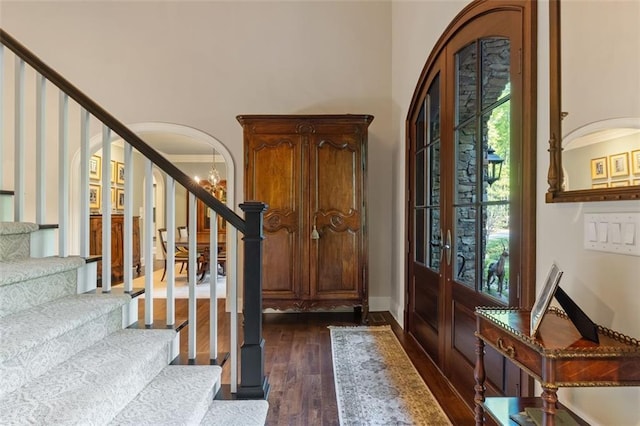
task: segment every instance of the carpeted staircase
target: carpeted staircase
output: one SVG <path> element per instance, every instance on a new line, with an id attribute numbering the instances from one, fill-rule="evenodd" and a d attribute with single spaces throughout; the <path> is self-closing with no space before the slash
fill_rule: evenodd
<path id="1" fill-rule="evenodd" d="M 128 306 L 132 301 L 128 294 L 77 294 L 79 269 L 85 266 L 84 259 L 77 257 L 31 258 L 30 234 L 39 230 L 38 225 L 27 223 L 0 222 L 0 424 L 48 424 L 215 425 L 264 425 L 269 404 L 263 400 L 231 401 L 213 400 L 220 387 L 221 368 L 216 366 L 169 365 L 173 358 L 176 332 L 168 329 L 146 330 L 123 328 Z"/>

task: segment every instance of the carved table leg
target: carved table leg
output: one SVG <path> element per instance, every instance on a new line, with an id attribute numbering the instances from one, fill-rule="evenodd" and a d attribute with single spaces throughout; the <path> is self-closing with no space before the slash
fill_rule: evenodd
<path id="1" fill-rule="evenodd" d="M 558 400 L 557 395 L 557 387 L 549 386 L 543 386 L 543 391 L 541 396 L 543 401 L 543 426 L 555 426 L 555 422 L 556 406 Z"/>
<path id="2" fill-rule="evenodd" d="M 475 422 L 476 426 L 484 425 L 484 412 L 482 404 L 485 400 L 485 387 L 484 383 L 486 378 L 484 364 L 484 355 L 485 351 L 484 349 L 485 343 L 481 338 L 476 336 L 476 347 L 475 351 L 476 355 L 476 362 L 474 372 L 475 384 L 474 388 L 475 392 L 474 400 L 475 404 Z"/>
<path id="3" fill-rule="evenodd" d="M 201 258 L 202 260 L 200 265 L 200 269 L 198 272 L 201 276 L 200 275 L 199 281 L 201 281 L 205 278 L 206 272 L 209 266 L 210 258 L 209 248 L 207 247 L 206 246 L 202 253 Z M 211 281 L 215 283 L 215 280 L 211 279 L 213 280 Z M 217 275 L 211 275 L 215 277 Z"/>

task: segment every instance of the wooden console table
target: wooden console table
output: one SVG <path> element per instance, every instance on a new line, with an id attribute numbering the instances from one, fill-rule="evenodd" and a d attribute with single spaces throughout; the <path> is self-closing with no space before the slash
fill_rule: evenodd
<path id="1" fill-rule="evenodd" d="M 543 408 L 543 425 L 555 425 L 555 414 L 558 408 L 557 389 L 561 387 L 640 386 L 640 341 L 611 330 L 598 326 L 599 345 L 583 338 L 563 312 L 553 307 L 547 310 L 536 337 L 531 337 L 529 332 L 530 310 L 485 308 L 476 308 L 477 334 L 475 377 L 475 425 L 483 425 L 485 411 L 500 423 L 509 425 L 509 416 L 523 410 L 525 406 L 538 406 Z M 520 368 L 540 382 L 543 389 L 541 398 L 485 398 L 484 344 L 489 344 Z M 582 419 L 569 412 L 579 424 L 587 424 Z"/>

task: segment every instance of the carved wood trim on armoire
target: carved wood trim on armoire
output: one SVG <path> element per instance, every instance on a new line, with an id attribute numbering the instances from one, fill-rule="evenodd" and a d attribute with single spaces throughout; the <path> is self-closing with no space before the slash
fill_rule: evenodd
<path id="1" fill-rule="evenodd" d="M 304 310 L 345 306 L 362 308 L 364 320 L 368 312 L 368 265 L 366 203 L 366 161 L 368 130 L 373 115 L 243 115 L 236 117 L 243 127 L 245 160 L 245 199 L 265 202 L 268 206 L 264 216 L 263 274 L 263 308 Z"/>

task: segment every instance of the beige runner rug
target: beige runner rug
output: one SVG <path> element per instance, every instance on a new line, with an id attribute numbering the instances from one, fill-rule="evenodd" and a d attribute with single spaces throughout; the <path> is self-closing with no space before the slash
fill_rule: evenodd
<path id="1" fill-rule="evenodd" d="M 379 327 L 330 327 L 334 375 L 340 425 L 452 425 L 406 354 L 389 325 Z"/>

